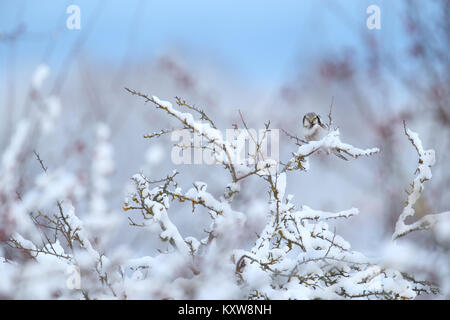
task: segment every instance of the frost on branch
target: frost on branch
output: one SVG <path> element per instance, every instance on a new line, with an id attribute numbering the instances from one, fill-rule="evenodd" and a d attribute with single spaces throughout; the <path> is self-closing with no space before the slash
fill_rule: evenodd
<path id="1" fill-rule="evenodd" d="M 316 211 L 304 205 L 300 210 L 296 210 L 290 195 L 283 199 L 284 190 L 276 188 L 277 192 L 271 194 L 271 219 L 250 251 L 236 251 L 237 262 L 236 271 L 240 278 L 242 284 L 250 293 L 249 297 L 257 299 L 335 299 L 343 298 L 408 299 L 413 298 L 422 291 L 429 291 L 427 285 L 406 279 L 401 272 L 377 265 L 360 253 L 352 251 L 349 243 L 330 229 L 327 220 L 334 218 L 346 218 L 359 212 L 356 208 L 337 213 L 329 213 L 321 211 Z M 283 182 L 285 172 L 279 176 Z M 257 279 L 266 279 L 265 282 Z"/>
<path id="2" fill-rule="evenodd" d="M 411 191 L 407 191 L 408 195 L 405 208 L 403 210 L 396 223 L 394 233 L 392 237 L 394 240 L 407 234 L 414 231 L 430 229 L 439 222 L 446 222 L 450 221 L 450 212 L 445 212 L 437 214 L 429 214 L 410 224 L 405 223 L 406 218 L 415 214 L 414 206 L 424 190 L 424 183 L 432 178 L 431 168 L 435 163 L 435 152 L 433 149 L 427 150 L 424 149 L 417 133 L 414 132 L 407 128 L 405 122 L 404 124 L 405 134 L 414 147 L 419 157 L 417 170 L 416 171 L 416 176 L 411 186 Z"/>
<path id="3" fill-rule="evenodd" d="M 114 210 L 106 199 L 109 189 L 109 178 L 114 168 L 112 147 L 109 142 L 109 129 L 99 124 L 92 165 L 87 216 L 83 214 L 83 206 L 73 207 L 84 190 L 73 174 L 60 168 L 49 168 L 37 152 L 30 153 L 43 170 L 35 179 L 33 187 L 25 190 L 18 196 L 17 164 L 26 143 L 32 136 L 32 121 L 21 123 L 3 157 L 0 172 L 0 231 L 7 224 L 8 230 L 0 235 L 0 272 L 7 281 L 0 281 L 0 296 L 11 298 L 159 299 L 411 299 L 422 293 L 436 292 L 433 286 L 410 275 L 381 264 L 351 249 L 351 245 L 341 237 L 332 225 L 336 219 L 348 219 L 360 212 L 355 208 L 331 212 L 294 204 L 294 195 L 286 194 L 291 171 L 304 172 L 308 159 L 321 150 L 331 154 L 339 153 L 354 158 L 375 153 L 378 149 L 359 149 L 341 141 L 338 129 L 330 130 L 322 140 L 306 142 L 297 139 L 297 152 L 285 163 L 264 157 L 264 140 L 272 129 L 268 121 L 259 139 L 248 128 L 241 113 L 242 127 L 234 127 L 238 137 L 250 137 L 256 146 L 247 152 L 245 159 L 237 158 L 238 142 L 225 140 L 213 121 L 202 109 L 176 98 L 177 105 L 128 89 L 127 90 L 173 118 L 179 127 L 154 132 L 145 137 L 156 138 L 179 129 L 188 130 L 194 138 L 176 145 L 184 150 L 199 148 L 209 151 L 216 164 L 226 170 L 226 178 L 220 191 L 205 182 L 195 180 L 185 188 L 178 181 L 184 172 L 173 171 L 165 175 L 150 178 L 141 173 L 132 177 L 133 188 L 123 206 L 130 225 L 141 231 L 145 238 L 145 254 L 130 247 L 126 253 L 115 247 L 106 249 L 105 238 L 120 220 L 112 223 Z M 265 216 L 265 223 L 257 228 L 249 222 L 253 208 L 241 199 L 241 189 L 248 193 L 246 179 L 256 179 L 265 189 L 268 202 L 257 207 Z M 177 213 L 207 223 L 193 235 L 177 223 Z M 67 284 L 67 270 L 75 270 L 82 280 Z M 200 146 L 194 143 L 195 135 L 207 142 Z"/>
<path id="4" fill-rule="evenodd" d="M 135 175 L 136 191 L 125 204 L 124 209 L 139 212 L 143 222 L 139 223 L 130 217 L 131 225 L 147 227 L 149 231 L 157 230 L 162 240 L 168 242 L 172 248 L 164 254 L 168 256 L 180 255 L 188 273 L 184 272 L 183 289 L 187 286 L 196 290 L 189 292 L 189 298 L 202 297 L 203 290 L 213 280 L 210 269 L 214 267 L 214 279 L 220 278 L 222 285 L 232 288 L 225 297 L 230 298 L 268 299 L 327 299 L 346 298 L 369 299 L 411 299 L 424 292 L 434 292 L 434 288 L 428 283 L 415 280 L 412 276 L 380 265 L 360 253 L 351 250 L 351 245 L 328 226 L 333 219 L 348 218 L 359 213 L 356 207 L 336 213 L 312 209 L 306 206 L 296 209 L 292 195 L 285 195 L 289 171 L 304 170 L 307 159 L 317 151 L 324 150 L 329 153 L 339 152 L 355 158 L 364 155 L 368 156 L 378 152 L 377 148 L 363 150 L 341 142 L 338 130 L 331 130 L 322 140 L 301 144 L 293 157 L 283 167 L 261 160 L 261 143 L 249 134 L 256 143 L 256 151 L 246 154 L 253 162 L 238 162 L 233 156 L 233 145 L 224 140 L 211 119 L 203 110 L 192 106 L 177 98 L 177 105 L 192 110 L 201 117 L 197 121 L 193 114 L 179 111 L 170 103 L 130 89 L 126 90 L 165 111 L 182 125 L 179 129 L 186 129 L 203 137 L 207 142 L 206 146 L 213 154 L 217 162 L 229 172 L 231 180 L 219 200 L 207 190 L 207 183 L 194 182 L 192 188 L 184 193 L 175 181 L 176 172 L 159 181 L 151 181 L 142 175 Z M 239 239 L 244 238 L 246 221 L 245 208 L 237 210 L 232 207 L 234 196 L 238 195 L 242 187 L 241 182 L 252 176 L 265 182 L 269 195 L 268 202 L 267 223 L 250 247 Z M 182 235 L 168 216 L 171 201 L 186 203 L 192 212 L 197 213 L 196 209 L 202 207 L 207 210 L 211 223 L 202 240 Z M 152 279 L 151 269 L 156 269 L 155 260 L 162 257 L 158 256 L 133 261 L 133 269 L 150 268 L 150 273 L 144 278 Z M 149 137 L 156 137 L 172 131 L 164 129 Z M 243 129 L 235 128 L 235 130 L 249 130 L 241 114 Z M 185 149 L 198 147 L 193 143 L 182 145 Z M 151 225 L 158 225 L 157 229 L 151 229 Z M 265 130 L 270 131 L 268 123 Z M 173 280 L 172 285 L 180 281 Z M 217 261 L 221 261 L 219 269 Z"/>
<path id="5" fill-rule="evenodd" d="M 37 227 L 55 231 L 52 235 L 42 233 L 44 244 L 38 245 L 17 233 L 13 234 L 7 241 L 7 245 L 27 255 L 29 261 L 21 266 L 10 261 L 4 263 L 0 268 L 4 272 L 11 273 L 9 280 L 14 280 L 15 277 L 23 277 L 29 284 L 23 288 L 19 286 L 25 292 L 15 292 L 20 297 L 34 297 L 41 292 L 25 291 L 29 285 L 47 289 L 41 297 L 54 298 L 62 296 L 69 298 L 74 298 L 84 296 L 85 298 L 116 297 L 116 292 L 113 286 L 118 282 L 112 281 L 118 278 L 117 272 L 111 271 L 109 260 L 97 251 L 91 243 L 90 238 L 81 221 L 75 214 L 74 206 L 58 203 L 58 212 L 52 215 L 39 213 L 30 217 Z M 83 287 L 71 288 L 68 284 L 66 287 L 67 279 L 65 273 L 73 268 L 79 269 L 84 278 Z M 50 280 L 59 280 L 50 286 L 46 283 Z"/>
<path id="6" fill-rule="evenodd" d="M 329 130 L 327 135 L 323 139 L 316 141 L 310 141 L 310 142 L 299 146 L 298 150 L 294 154 L 285 167 L 284 171 L 294 170 L 299 168 L 307 170 L 308 166 L 306 160 L 307 157 L 320 150 L 324 150 L 328 153 L 336 153 L 342 157 L 342 154 L 345 154 L 356 159 L 361 156 L 369 156 L 379 152 L 379 148 L 361 149 L 357 148 L 347 143 L 343 143 L 340 139 L 339 129 Z M 306 165 L 302 164 L 304 161 Z"/>

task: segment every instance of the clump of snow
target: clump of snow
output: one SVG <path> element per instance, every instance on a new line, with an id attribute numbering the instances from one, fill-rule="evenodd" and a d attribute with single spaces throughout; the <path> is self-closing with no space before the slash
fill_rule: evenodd
<path id="1" fill-rule="evenodd" d="M 50 73 L 50 68 L 45 64 L 40 64 L 36 69 L 32 77 L 32 81 L 31 82 L 33 89 L 37 90 L 41 90 L 40 89 L 43 83 L 49 75 Z"/>

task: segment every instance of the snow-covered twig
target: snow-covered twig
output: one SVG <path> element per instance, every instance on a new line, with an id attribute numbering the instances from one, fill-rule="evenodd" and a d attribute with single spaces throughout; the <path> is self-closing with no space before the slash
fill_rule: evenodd
<path id="1" fill-rule="evenodd" d="M 450 217 L 450 211 L 437 214 L 429 214 L 410 224 L 405 223 L 406 218 L 410 216 L 414 216 L 415 212 L 413 207 L 421 195 L 424 189 L 424 183 L 432 178 L 431 168 L 435 163 L 435 152 L 433 149 L 425 150 L 422 145 L 419 135 L 406 127 L 406 123 L 404 121 L 404 128 L 405 134 L 416 150 L 419 157 L 417 170 L 416 171 L 417 174 L 412 184 L 412 190 L 408 192 L 408 196 L 406 201 L 406 205 L 398 219 L 395 226 L 395 230 L 392 239 L 394 240 L 411 232 L 419 230 L 426 230 L 431 228 L 440 221 L 446 220 L 449 221 Z"/>
<path id="2" fill-rule="evenodd" d="M 297 151 L 293 155 L 293 156 L 288 162 L 283 169 L 282 172 L 300 169 L 306 169 L 306 167 L 301 164 L 305 162 L 307 157 L 320 150 L 324 150 L 328 153 L 334 152 L 341 153 L 341 152 L 356 159 L 361 156 L 369 156 L 379 152 L 379 148 L 360 149 L 341 141 L 340 136 L 339 129 L 336 129 L 329 132 L 323 139 L 316 141 L 311 141 L 298 147 Z"/>
<path id="3" fill-rule="evenodd" d="M 206 116 L 202 110 L 191 106 L 179 98 L 177 98 L 177 103 L 181 106 L 185 106 L 201 114 L 201 121 L 196 121 L 191 113 L 185 113 L 175 109 L 170 102 L 160 100 L 157 96 L 152 96 L 150 97 L 133 89 L 125 88 L 130 93 L 144 98 L 146 102 L 151 102 L 159 109 L 165 110 L 170 115 L 179 120 L 183 125 L 186 128 L 206 139 L 207 142 L 212 145 L 212 149 L 214 152 L 214 157 L 217 162 L 222 164 L 231 174 L 233 181 L 237 181 L 238 175 L 233 156 L 234 150 L 230 143 L 223 139 L 221 132 L 217 129 L 212 121 Z M 201 122 L 202 118 L 207 122 Z M 221 156 L 225 153 L 225 157 Z"/>

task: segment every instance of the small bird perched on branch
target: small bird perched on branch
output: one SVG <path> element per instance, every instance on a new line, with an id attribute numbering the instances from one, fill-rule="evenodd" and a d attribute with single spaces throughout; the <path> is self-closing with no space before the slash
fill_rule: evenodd
<path id="1" fill-rule="evenodd" d="M 313 112 L 308 112 L 310 113 L 305 114 L 303 118 L 303 131 L 306 141 L 317 141 L 323 139 L 327 134 L 330 128 L 326 125 L 322 123 L 320 116 Z M 341 154 L 340 154 L 338 150 L 332 150 L 331 152 L 338 157 L 344 160 L 348 160 Z"/>
<path id="2" fill-rule="evenodd" d="M 305 114 L 303 118 L 303 127 L 305 139 L 308 141 L 315 141 L 320 140 L 325 136 L 327 132 L 327 128 L 325 124 L 323 124 L 320 118 L 317 114 L 313 112 L 308 112 L 310 113 Z"/>

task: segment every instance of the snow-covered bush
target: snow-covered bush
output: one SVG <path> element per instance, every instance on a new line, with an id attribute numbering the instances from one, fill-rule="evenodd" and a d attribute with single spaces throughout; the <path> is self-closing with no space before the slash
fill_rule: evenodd
<path id="1" fill-rule="evenodd" d="M 262 150 L 263 140 L 252 136 L 242 117 L 243 128 L 234 128 L 250 135 L 256 145 L 256 150 L 247 152 L 247 161 L 237 161 L 234 155 L 238 146 L 232 142 L 225 140 L 213 120 L 204 111 L 177 98 L 177 106 L 127 88 L 130 93 L 142 98 L 177 121 L 179 127 L 149 134 L 147 138 L 157 138 L 179 128 L 200 136 L 205 143 L 201 148 L 210 151 L 215 161 L 229 174 L 222 193 L 214 195 L 203 181 L 193 181 L 191 189 L 183 190 L 177 180 L 183 173 L 175 171 L 161 177 L 148 177 L 138 172 L 132 178 L 134 188 L 122 207 L 131 225 L 158 236 L 161 242 L 158 254 L 129 259 L 127 254 L 134 249 L 118 247 L 106 254 L 105 245 L 118 221 L 108 216 L 111 211 L 103 197 L 108 191 L 107 176 L 113 170 L 112 151 L 108 143 L 109 129 L 101 124 L 97 132 L 97 145 L 92 170 L 92 192 L 86 220 L 80 220 L 72 203 L 77 194 L 72 194 L 76 188 L 70 174 L 47 168 L 41 158 L 35 153 L 43 171 L 36 181 L 37 187 L 21 197 L 14 195 L 16 181 L 14 163 L 27 134 L 22 127 L 18 128 L 0 167 L 1 217 L 3 226 L 0 230 L 5 254 L 0 251 L 0 273 L 5 281 L 0 282 L 0 296 L 9 298 L 32 297 L 47 298 L 188 299 L 412 299 L 422 293 L 438 293 L 436 286 L 383 264 L 382 259 L 373 260 L 356 251 L 330 226 L 334 219 L 347 219 L 360 212 L 356 208 L 335 212 L 326 212 L 294 203 L 294 196 L 286 193 L 290 173 L 310 170 L 309 158 L 319 152 L 329 153 L 340 152 L 354 159 L 380 152 L 377 148 L 360 149 L 341 141 L 339 130 L 331 126 L 331 116 L 327 135 L 319 141 L 304 142 L 296 137 L 297 149 L 286 162 L 265 159 Z M 412 206 L 422 190 L 424 181 L 431 178 L 429 168 L 434 162 L 434 152 L 424 150 L 417 135 L 407 129 L 407 135 L 419 153 L 419 173 L 406 207 L 397 224 L 394 239 L 414 230 L 429 227 L 446 214 L 430 217 L 411 225 L 404 224 L 405 217 L 413 214 Z M 266 220 L 263 229 L 257 230 L 248 221 L 248 207 L 237 201 L 247 179 L 259 179 L 267 188 L 267 206 L 261 206 Z M 210 221 L 201 239 L 185 233 L 172 220 L 170 208 L 176 205 L 183 205 L 185 214 L 203 215 Z M 176 145 L 183 149 L 195 148 L 193 141 Z M 269 135 L 271 123 L 266 123 L 265 132 Z"/>

